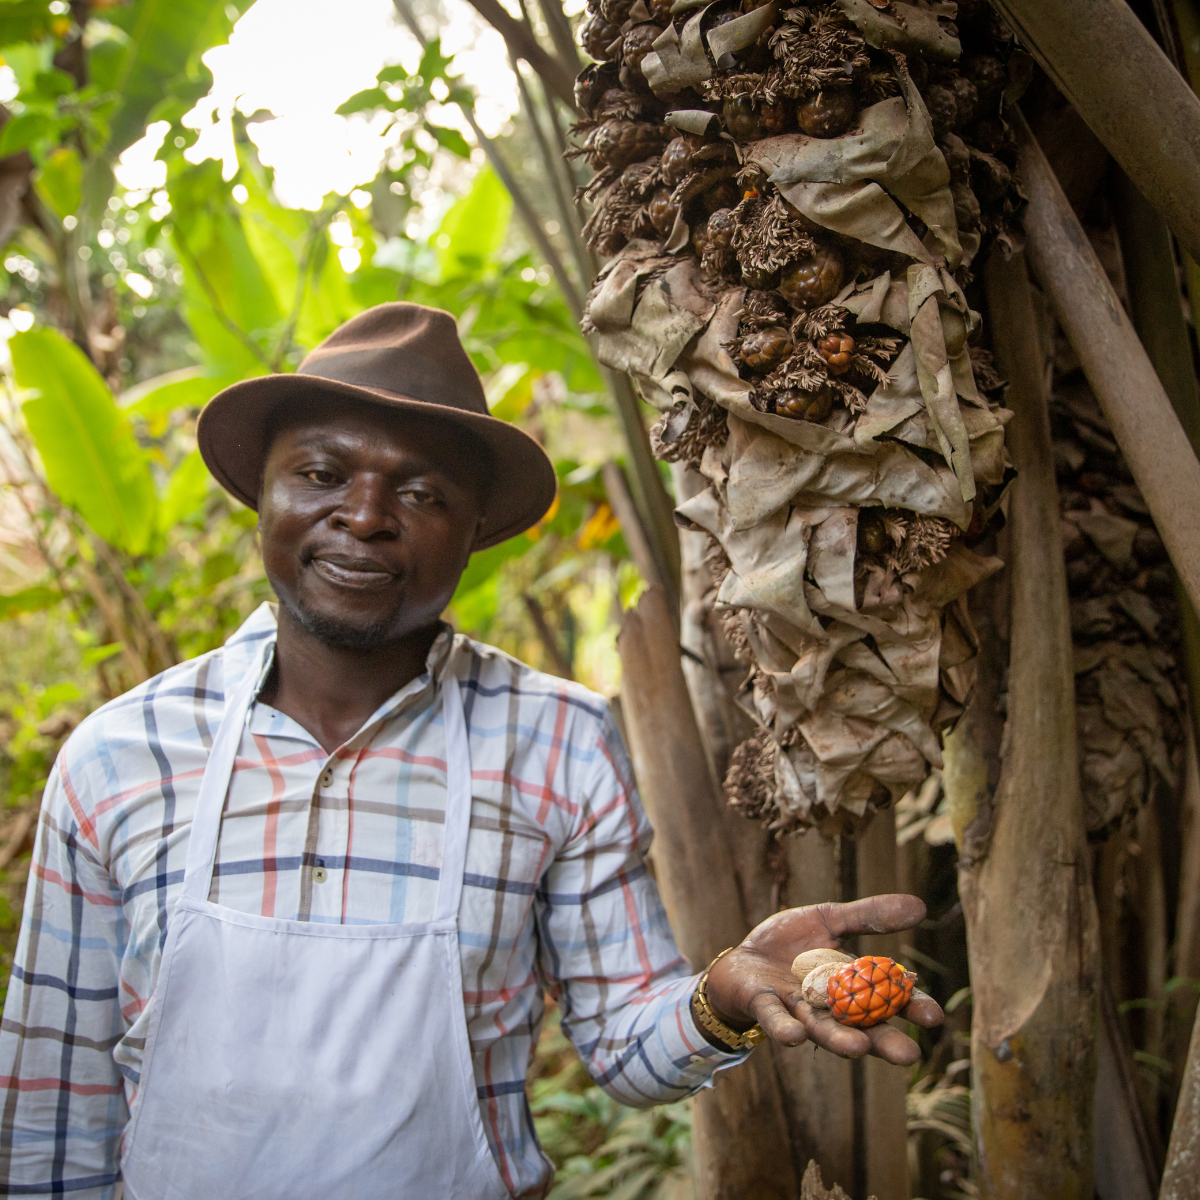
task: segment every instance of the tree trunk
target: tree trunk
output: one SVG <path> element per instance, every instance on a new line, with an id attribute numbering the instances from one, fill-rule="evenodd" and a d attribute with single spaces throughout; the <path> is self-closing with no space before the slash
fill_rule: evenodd
<path id="1" fill-rule="evenodd" d="M 1200 102 L 1124 0 L 992 0 L 995 5 L 1059 88 L 1163 217 L 1192 257 L 1200 260 L 1200 210 L 1194 201 L 1200 193 Z"/>
<path id="2" fill-rule="evenodd" d="M 738 888 L 731 845 L 723 833 L 723 807 L 713 784 L 681 667 L 675 623 L 661 588 L 651 588 L 625 617 L 618 640 L 625 681 L 623 702 L 636 774 L 656 834 L 655 861 L 668 917 L 683 952 L 697 969 L 743 938 L 750 927 Z M 746 1063 L 718 1075 L 714 1088 L 698 1095 L 695 1106 L 698 1195 L 705 1200 L 796 1200 L 800 1183 L 790 1153 L 782 1096 L 771 1055 L 760 1048 Z"/>
<path id="3" fill-rule="evenodd" d="M 1089 242 L 1022 116 L 1013 114 L 1019 147 L 1019 171 L 1030 201 L 1025 221 L 1031 270 L 1046 292 L 1155 521 L 1157 528 L 1194 607 L 1200 602 L 1200 527 L 1194 517 L 1200 510 L 1200 465 L 1168 398 Z"/>
<path id="4" fill-rule="evenodd" d="M 973 996 L 972 1065 L 980 1195 L 987 1200 L 1033 1200 L 1037 1197 L 1090 1200 L 1093 1194 L 1093 1091 L 1095 1079 L 1097 920 L 1086 845 L 1075 742 L 1073 654 L 1044 377 L 1031 293 L 1023 259 L 991 257 L 985 278 L 998 367 L 1010 383 L 1008 402 L 1016 414 L 1007 432 L 1018 477 L 1011 494 L 1011 649 L 1005 739 L 999 784 L 989 806 L 982 765 L 962 771 L 962 745 L 949 747 L 947 789 L 965 774 L 983 802 L 965 832 L 973 850 L 960 863 L 960 887 L 967 924 Z"/>

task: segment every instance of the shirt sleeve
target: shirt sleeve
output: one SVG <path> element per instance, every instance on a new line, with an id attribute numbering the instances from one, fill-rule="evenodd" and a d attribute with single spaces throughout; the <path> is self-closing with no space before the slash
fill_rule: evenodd
<path id="1" fill-rule="evenodd" d="M 676 947 L 655 883 L 647 869 L 645 857 L 653 836 L 634 784 L 630 764 L 610 713 L 605 716 L 585 794 L 579 798 L 579 815 L 574 831 L 543 878 L 536 905 L 540 942 L 540 965 L 545 987 L 561 1006 L 563 1028 L 595 1081 L 617 1101 L 637 1108 L 682 1099 L 708 1084 L 716 1070 L 742 1062 L 749 1052 L 724 1052 L 709 1044 L 697 1027 L 689 1006 L 698 978 Z"/>
<path id="2" fill-rule="evenodd" d="M 68 1194 L 81 1200 L 112 1200 L 118 1177 L 119 1143 L 128 1115 L 122 1079 L 111 1052 L 124 1031 L 119 996 L 119 966 L 124 924 L 120 895 L 98 855 L 89 805 L 75 794 L 60 755 L 44 794 L 16 953 L 0 1031 L 0 1078 L 4 1106 L 0 1124 L 0 1195 Z"/>

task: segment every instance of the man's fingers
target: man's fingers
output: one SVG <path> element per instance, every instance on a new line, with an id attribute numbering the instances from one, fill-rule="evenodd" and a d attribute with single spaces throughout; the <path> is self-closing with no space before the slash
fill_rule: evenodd
<path id="1" fill-rule="evenodd" d="M 841 904 L 828 903 L 818 906 L 833 937 L 840 938 L 847 935 L 897 932 L 909 929 L 920 923 L 926 917 L 926 905 L 918 897 L 905 894 L 884 894 Z"/>
<path id="2" fill-rule="evenodd" d="M 867 1032 L 840 1024 L 825 1010 L 818 1010 L 801 1001 L 796 1007 L 796 1014 L 804 1024 L 809 1036 L 817 1045 L 842 1057 L 859 1058 L 869 1053 L 872 1043 Z"/>
<path id="3" fill-rule="evenodd" d="M 884 1022 L 866 1031 L 871 1043 L 870 1054 L 895 1065 L 908 1066 L 916 1062 L 920 1057 L 920 1046 L 900 1030 Z"/>
<path id="4" fill-rule="evenodd" d="M 939 1004 L 929 996 L 918 989 L 914 989 L 909 1003 L 900 1015 L 906 1020 L 925 1028 L 932 1028 L 942 1024 L 944 1020 L 944 1014 Z"/>
<path id="5" fill-rule="evenodd" d="M 766 1033 L 773 1039 L 787 1046 L 798 1046 L 807 1040 L 808 1033 L 804 1024 L 793 1016 L 780 998 L 773 993 L 765 992 L 755 998 L 750 1005 L 751 1013 Z"/>

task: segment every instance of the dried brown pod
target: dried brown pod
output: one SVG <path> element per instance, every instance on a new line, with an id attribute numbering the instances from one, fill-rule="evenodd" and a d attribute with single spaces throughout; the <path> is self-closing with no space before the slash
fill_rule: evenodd
<path id="1" fill-rule="evenodd" d="M 792 307 L 798 310 L 812 309 L 827 303 L 839 292 L 843 281 L 844 267 L 842 257 L 836 247 L 821 245 L 813 255 L 796 260 L 782 271 L 779 291 Z"/>
<path id="2" fill-rule="evenodd" d="M 742 267 L 742 280 L 749 288 L 766 291 L 772 291 L 778 287 L 780 282 L 780 273 L 776 271 L 767 271 L 752 267 Z"/>
<path id="3" fill-rule="evenodd" d="M 793 342 L 791 335 L 784 327 L 772 326 L 747 335 L 743 340 L 740 355 L 742 360 L 748 368 L 758 374 L 768 374 L 793 352 Z"/>
<path id="4" fill-rule="evenodd" d="M 775 136 L 788 132 L 792 127 L 793 112 L 791 106 L 783 102 L 773 104 L 763 104 L 760 109 L 760 116 L 764 130 L 766 136 Z"/>
<path id="5" fill-rule="evenodd" d="M 991 55 L 981 54 L 964 58 L 961 63 L 961 70 L 974 83 L 978 96 L 978 104 L 977 115 L 989 115 L 998 111 L 1001 99 L 1008 80 L 1007 68 L 1001 60 Z"/>
<path id="6" fill-rule="evenodd" d="M 852 365 L 855 347 L 855 339 L 846 333 L 835 332 L 817 340 L 815 344 L 817 351 L 826 362 L 830 373 L 835 376 L 845 374 Z"/>
<path id="7" fill-rule="evenodd" d="M 634 91 L 645 91 L 650 89 L 641 68 L 643 59 L 652 51 L 653 43 L 663 32 L 657 24 L 643 23 L 632 27 L 624 35 L 621 48 L 621 65 L 620 79 L 622 86 Z"/>
<path id="8" fill-rule="evenodd" d="M 825 89 L 799 103 L 796 110 L 797 123 L 801 131 L 811 137 L 830 138 L 839 136 L 851 127 L 857 114 L 857 104 L 852 90 L 847 87 L 833 87 Z"/>
<path id="9" fill-rule="evenodd" d="M 621 169 L 661 152 L 664 136 L 661 127 L 641 122 L 634 122 L 611 118 L 598 127 L 589 138 L 588 154 L 593 163 Z"/>
<path id="10" fill-rule="evenodd" d="M 655 193 L 648 207 L 649 218 L 656 231 L 664 238 L 670 234 L 679 211 L 679 204 L 673 200 L 671 191 L 667 188 L 660 188 Z"/>
<path id="11" fill-rule="evenodd" d="M 923 90 L 922 95 L 930 117 L 935 139 L 941 141 L 949 133 L 954 132 L 958 119 L 958 109 L 956 97 L 952 89 L 941 83 L 933 83 Z"/>
<path id="12" fill-rule="evenodd" d="M 889 548 L 892 543 L 885 526 L 882 515 L 882 510 L 873 507 L 862 509 L 859 516 L 857 531 L 857 548 L 859 554 L 879 555 Z"/>
<path id="13" fill-rule="evenodd" d="M 742 96 L 728 99 L 723 104 L 722 117 L 727 131 L 739 142 L 748 142 L 761 139 L 765 132 L 763 120 L 750 98 Z"/>
<path id="14" fill-rule="evenodd" d="M 581 32 L 583 48 L 593 58 L 602 62 L 615 57 L 611 50 L 614 42 L 621 37 L 620 26 L 611 24 L 599 13 L 594 13 L 585 24 Z"/>
<path id="15" fill-rule="evenodd" d="M 706 224 L 696 225 L 691 228 L 691 239 L 693 250 L 697 257 L 704 258 L 709 249 L 709 241 Z"/>
<path id="16" fill-rule="evenodd" d="M 604 18 L 611 23 L 620 27 L 628 19 L 633 0 L 600 0 L 599 9 Z"/>
<path id="17" fill-rule="evenodd" d="M 673 0 L 646 0 L 646 6 L 653 21 L 661 27 L 665 27 L 671 21 L 671 11 Z"/>
<path id="18" fill-rule="evenodd" d="M 732 245 L 733 236 L 736 228 L 732 210 L 728 208 L 721 208 L 713 212 L 709 217 L 707 224 L 707 235 L 709 244 L 718 249 L 729 249 Z"/>
<path id="19" fill-rule="evenodd" d="M 689 135 L 683 135 L 673 139 L 663 151 L 661 166 L 663 178 L 668 186 L 675 187 L 694 169 L 695 157 L 703 143 L 701 138 Z"/>
<path id="20" fill-rule="evenodd" d="M 954 95 L 956 107 L 955 119 L 953 127 L 954 131 L 959 131 L 975 119 L 978 109 L 978 93 L 974 83 L 966 77 L 960 75 L 954 78 L 950 86 Z"/>
<path id="21" fill-rule="evenodd" d="M 703 191 L 701 198 L 701 202 L 706 213 L 711 214 L 723 208 L 733 208 L 738 202 L 740 198 L 740 191 L 734 179 L 730 178 L 718 179 Z"/>
<path id="22" fill-rule="evenodd" d="M 833 405 L 832 392 L 828 385 L 823 385 L 815 391 L 807 391 L 797 388 L 789 388 L 776 395 L 774 402 L 777 413 L 791 418 L 815 422 L 822 422 L 831 414 Z"/>

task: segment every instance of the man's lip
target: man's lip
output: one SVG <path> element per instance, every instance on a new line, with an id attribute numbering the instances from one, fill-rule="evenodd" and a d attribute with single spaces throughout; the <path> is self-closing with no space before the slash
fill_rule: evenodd
<path id="1" fill-rule="evenodd" d="M 385 585 L 396 579 L 396 574 L 373 560 L 351 558 L 333 555 L 327 556 L 316 555 L 311 560 L 311 565 L 318 575 L 327 582 L 340 587 L 367 588 Z"/>

